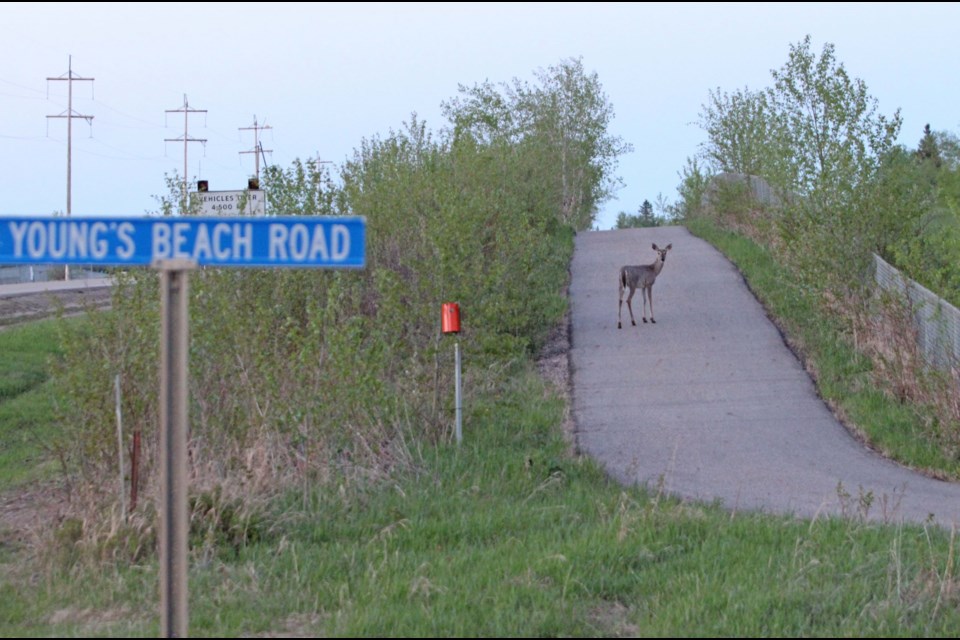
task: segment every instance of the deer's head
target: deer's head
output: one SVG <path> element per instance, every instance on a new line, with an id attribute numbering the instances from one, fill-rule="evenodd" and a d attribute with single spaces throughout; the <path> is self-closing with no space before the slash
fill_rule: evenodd
<path id="1" fill-rule="evenodd" d="M 669 250 L 672 249 L 672 243 L 668 244 L 664 249 L 660 249 L 655 242 L 652 245 L 653 250 L 657 252 L 658 256 L 657 261 L 661 262 L 661 263 L 665 262 L 666 255 Z"/>

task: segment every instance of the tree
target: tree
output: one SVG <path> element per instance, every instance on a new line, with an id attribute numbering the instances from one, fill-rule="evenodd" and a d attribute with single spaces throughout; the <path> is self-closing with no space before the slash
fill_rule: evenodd
<path id="1" fill-rule="evenodd" d="M 731 93 L 722 92 L 719 88 L 710 92 L 708 104 L 702 105 L 698 124 L 708 135 L 707 141 L 701 144 L 700 156 L 710 165 L 714 172 L 727 172 L 761 176 L 769 179 L 779 171 L 783 156 L 775 146 L 778 137 L 773 134 L 776 125 L 766 92 L 752 92 L 747 88 Z"/>
<path id="2" fill-rule="evenodd" d="M 641 219 L 648 222 L 654 220 L 653 208 L 651 204 L 648 200 L 644 200 L 644 201 L 639 208 L 638 212 Z"/>
<path id="3" fill-rule="evenodd" d="M 937 170 L 941 167 L 943 163 L 936 137 L 934 135 L 929 124 L 926 124 L 924 128 L 924 134 L 918 146 L 916 155 L 921 162 L 931 163 Z"/>
<path id="4" fill-rule="evenodd" d="M 637 215 L 631 215 L 624 212 L 619 212 L 614 229 L 620 229 L 661 226 L 663 219 L 655 215 L 653 205 L 646 199 L 639 208 Z"/>
<path id="5" fill-rule="evenodd" d="M 530 155 L 537 157 L 536 164 L 528 164 L 528 172 L 541 172 L 548 166 L 555 180 L 550 193 L 561 221 L 577 229 L 590 229 L 600 204 L 610 199 L 623 182 L 615 174 L 619 156 L 632 150 L 630 145 L 607 131 L 615 113 L 595 73 L 586 73 L 580 59 L 570 59 L 535 74 L 537 85 L 515 79 L 498 87 L 488 82 L 470 88 L 459 86 L 461 96 L 443 104 L 444 114 L 453 124 L 452 136 L 456 142 L 468 137 L 483 145 L 507 142 L 525 148 Z"/>
<path id="6" fill-rule="evenodd" d="M 675 206 L 674 217 L 681 219 L 695 216 L 702 211 L 703 199 L 713 174 L 700 165 L 696 157 L 688 157 L 684 168 L 677 174 L 681 181 L 677 189 L 680 200 Z"/>
<path id="7" fill-rule="evenodd" d="M 613 229 L 626 229 L 639 227 L 637 216 L 629 214 L 626 212 L 622 211 L 618 213 Z"/>
<path id="8" fill-rule="evenodd" d="M 858 279 L 849 277 L 854 274 L 863 276 L 871 264 L 871 252 L 882 250 L 884 241 L 881 231 L 892 226 L 886 216 L 903 215 L 902 211 L 887 209 L 884 202 L 876 199 L 878 177 L 885 159 L 893 151 L 901 123 L 899 109 L 889 118 L 879 114 L 876 99 L 869 95 L 866 84 L 860 79 L 852 78 L 836 59 L 833 44 L 825 44 L 819 58 L 812 50 L 809 34 L 801 43 L 791 46 L 787 64 L 772 73 L 774 84 L 767 92 L 767 103 L 772 107 L 774 146 L 784 158 L 773 185 L 790 196 L 777 222 L 787 257 L 792 258 L 812 286 L 834 288 L 840 296 Z"/>
<path id="9" fill-rule="evenodd" d="M 804 196 L 815 194 L 835 196 L 850 194 L 853 188 L 864 185 L 877 167 L 882 157 L 893 147 L 901 125 L 899 110 L 889 119 L 877 113 L 877 101 L 868 94 L 866 85 L 861 79 L 851 79 L 842 64 L 836 61 L 833 44 L 826 43 L 819 58 L 811 51 L 811 39 L 809 35 L 800 44 L 792 45 L 788 61 L 780 70 L 773 70 L 774 87 L 767 91 L 767 102 L 774 111 L 774 143 L 784 152 L 791 184 L 783 185 Z"/>

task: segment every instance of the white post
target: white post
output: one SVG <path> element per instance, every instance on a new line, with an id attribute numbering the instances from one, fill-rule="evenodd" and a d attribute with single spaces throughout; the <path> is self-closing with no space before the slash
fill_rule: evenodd
<path id="1" fill-rule="evenodd" d="M 124 469 L 123 448 L 122 423 L 120 377 L 118 373 L 115 377 L 115 408 L 117 423 L 118 447 L 119 485 L 121 504 L 121 514 L 124 521 L 126 521 L 127 513 L 125 494 Z"/>
<path id="2" fill-rule="evenodd" d="M 459 445 L 462 441 L 462 409 L 461 386 L 461 359 L 459 345 L 459 339 L 455 344 L 455 391 L 456 425 L 456 440 Z"/>

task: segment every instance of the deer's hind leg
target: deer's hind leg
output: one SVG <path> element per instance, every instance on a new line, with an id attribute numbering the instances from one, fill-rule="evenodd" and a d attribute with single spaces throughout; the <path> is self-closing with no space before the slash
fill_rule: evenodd
<path id="1" fill-rule="evenodd" d="M 632 325 L 636 327 L 636 324 L 632 310 L 632 306 L 631 302 L 636 290 L 631 288 L 626 300 Z M 621 329 L 620 315 L 622 311 L 623 299 L 623 289 L 621 286 L 618 314 L 618 329 Z"/>

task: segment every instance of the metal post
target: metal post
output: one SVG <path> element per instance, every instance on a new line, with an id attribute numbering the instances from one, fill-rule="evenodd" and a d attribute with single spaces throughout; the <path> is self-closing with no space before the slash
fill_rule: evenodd
<path id="1" fill-rule="evenodd" d="M 462 441 L 462 412 L 461 389 L 461 360 L 459 344 L 459 339 L 455 343 L 455 395 L 456 417 L 456 440 L 459 445 Z"/>
<path id="2" fill-rule="evenodd" d="M 188 269 L 193 264 L 182 261 L 161 262 L 161 339 L 160 406 L 162 506 L 160 515 L 161 631 L 163 637 L 176 638 L 188 637 L 187 595 L 188 510 L 187 505 L 188 341 Z"/>
<path id="3" fill-rule="evenodd" d="M 127 510 L 125 492 L 123 446 L 122 412 L 121 403 L 120 374 L 115 374 L 115 410 L 117 422 L 118 450 L 119 493 L 120 491 L 121 513 L 124 522 L 127 518 Z"/>

